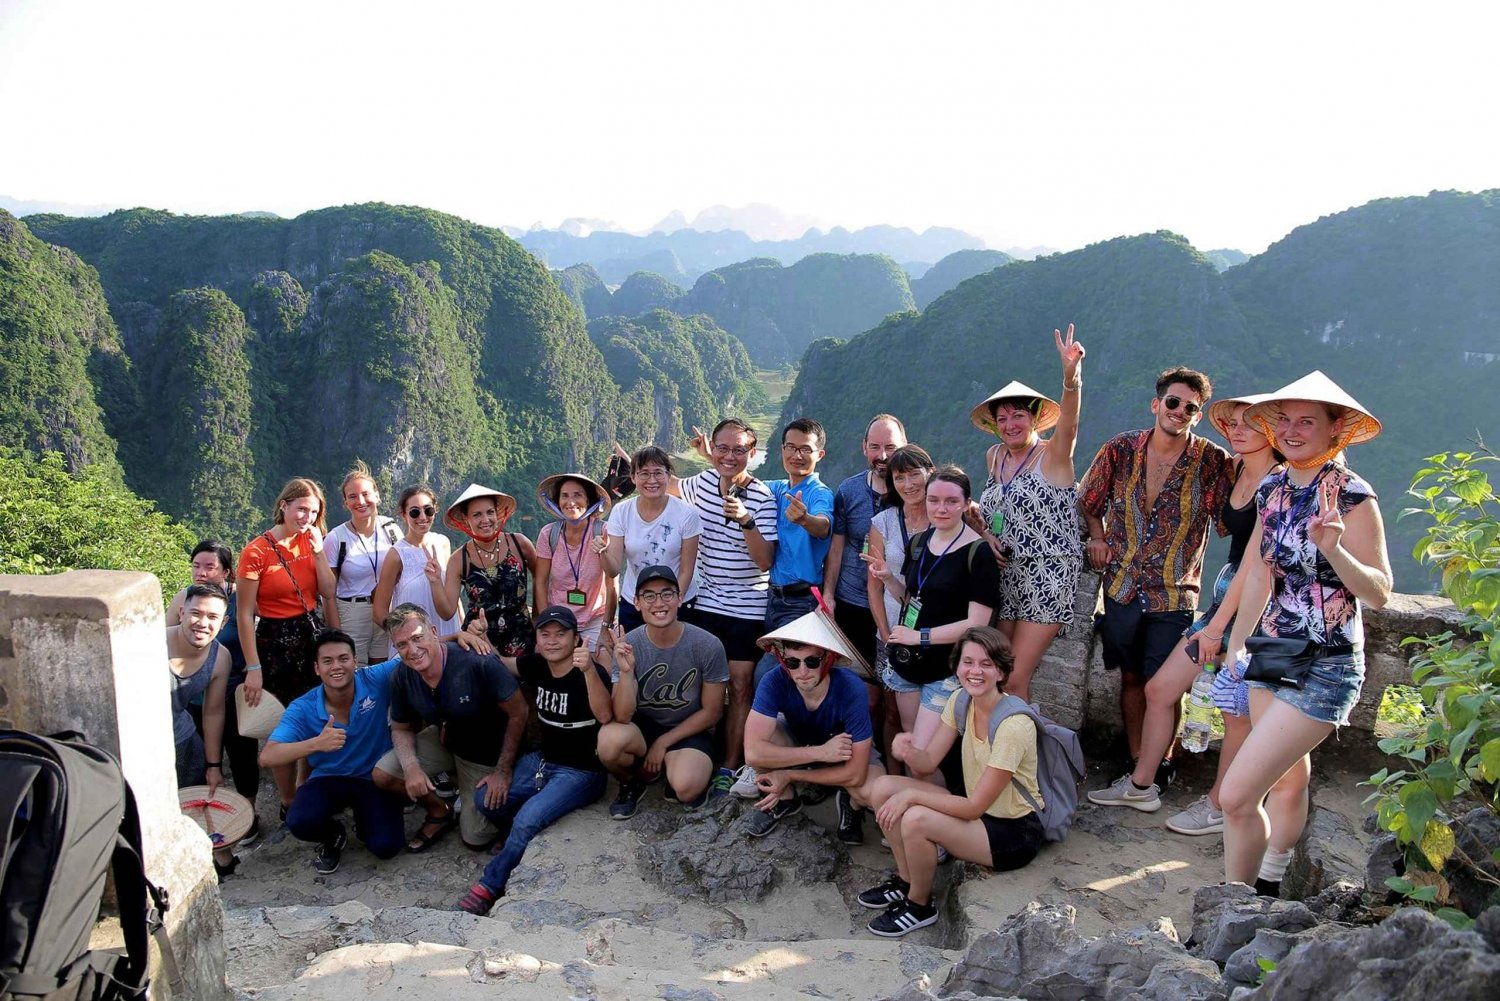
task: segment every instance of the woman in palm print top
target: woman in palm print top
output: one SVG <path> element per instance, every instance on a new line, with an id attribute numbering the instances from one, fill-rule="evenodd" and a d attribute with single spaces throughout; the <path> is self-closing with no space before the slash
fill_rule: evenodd
<path id="1" fill-rule="evenodd" d="M 471 483 L 445 513 L 445 524 L 469 536 L 469 540 L 449 558 L 443 582 L 433 582 L 433 601 L 440 616 L 449 617 L 458 611 L 460 589 L 466 595 L 468 608 L 464 621 L 466 627 L 482 614 L 488 639 L 500 656 L 517 656 L 533 652 L 535 643 L 533 608 L 527 599 L 528 576 L 535 573 L 537 556 L 531 542 L 522 534 L 502 531 L 504 524 L 516 509 L 516 500 L 503 492 Z"/>
<path id="2" fill-rule="evenodd" d="M 1360 694 L 1365 674 L 1361 604 L 1382 607 L 1393 590 L 1383 524 L 1373 489 L 1341 463 L 1343 449 L 1379 435 L 1381 424 L 1321 372 L 1314 372 L 1248 409 L 1244 418 L 1261 429 L 1287 460 L 1287 469 L 1264 480 L 1257 494 L 1258 516 L 1241 572 L 1246 575 L 1227 653 L 1244 663 L 1246 640 L 1253 629 L 1267 636 L 1311 641 L 1313 659 L 1299 688 L 1249 679 L 1252 723 L 1250 734 L 1224 777 L 1220 795 L 1224 818 L 1226 880 L 1255 884 L 1263 892 L 1276 891 L 1307 820 L 1310 752 L 1347 719 Z"/>

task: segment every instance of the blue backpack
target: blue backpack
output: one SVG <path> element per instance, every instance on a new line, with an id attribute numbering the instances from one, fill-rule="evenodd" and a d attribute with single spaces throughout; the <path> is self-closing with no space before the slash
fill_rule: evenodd
<path id="1" fill-rule="evenodd" d="M 1049 719 L 1036 708 L 1016 696 L 1007 694 L 1002 697 L 989 718 L 989 739 L 992 745 L 1001 723 L 1015 715 L 1025 715 L 1036 725 L 1038 756 L 1037 779 L 1044 805 L 1040 807 L 1022 783 L 1015 782 L 1015 788 L 1041 820 L 1046 840 L 1059 842 L 1065 839 L 1078 806 L 1086 770 L 1081 745 L 1076 732 Z M 971 699 L 967 692 L 960 689 L 954 702 L 954 716 L 959 735 L 965 732 Z"/>

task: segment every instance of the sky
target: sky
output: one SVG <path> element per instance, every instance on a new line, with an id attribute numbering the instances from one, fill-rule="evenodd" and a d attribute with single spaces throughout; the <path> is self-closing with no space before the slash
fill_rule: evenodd
<path id="1" fill-rule="evenodd" d="M 1431 2 L 1164 3 L 728 2 L 415 3 L 0 0 L 0 196 L 88 205 L 149 206 L 186 214 L 268 210 L 287 217 L 317 207 L 375 200 L 437 208 L 487 225 L 555 225 L 566 217 L 596 217 L 643 229 L 676 208 L 690 217 L 712 204 L 766 203 L 829 225 L 955 226 L 994 246 L 1069 249 L 1112 237 L 1169 228 L 1201 247 L 1260 251 L 1296 226 L 1379 197 L 1500 187 L 1500 135 L 1493 104 L 1500 91 L 1500 4 Z"/>

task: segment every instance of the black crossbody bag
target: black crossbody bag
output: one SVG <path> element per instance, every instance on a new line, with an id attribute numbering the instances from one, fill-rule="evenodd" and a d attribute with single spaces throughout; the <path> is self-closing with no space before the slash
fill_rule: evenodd
<path id="1" fill-rule="evenodd" d="M 296 579 L 287 562 L 281 553 L 276 538 L 268 531 L 262 534 L 270 544 L 282 568 L 287 574 L 293 585 L 299 599 L 305 610 L 305 614 L 314 635 L 323 630 L 324 625 L 317 610 L 316 600 L 310 609 L 304 595 Z"/>

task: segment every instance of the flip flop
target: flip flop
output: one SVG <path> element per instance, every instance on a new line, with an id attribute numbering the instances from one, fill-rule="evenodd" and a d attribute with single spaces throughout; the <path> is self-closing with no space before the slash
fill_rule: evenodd
<path id="1" fill-rule="evenodd" d="M 450 809 L 444 816 L 426 815 L 418 830 L 408 842 L 406 848 L 407 853 L 418 854 L 424 852 L 440 839 L 457 824 L 458 819 L 456 811 Z M 421 829 L 431 825 L 438 825 L 438 830 L 431 834 L 427 834 Z"/>

